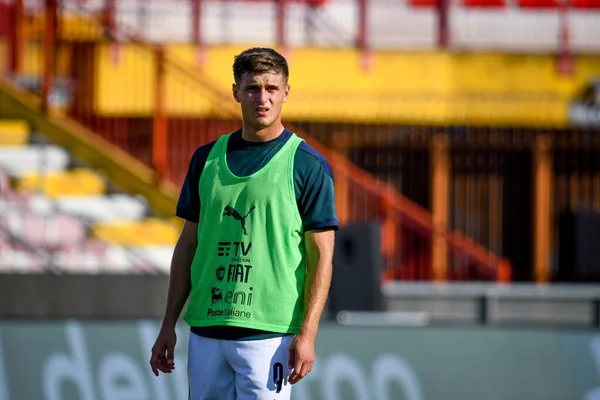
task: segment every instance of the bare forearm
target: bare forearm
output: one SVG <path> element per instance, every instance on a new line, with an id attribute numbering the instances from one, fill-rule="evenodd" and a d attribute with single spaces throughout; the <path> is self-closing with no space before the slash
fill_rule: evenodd
<path id="1" fill-rule="evenodd" d="M 188 298 L 191 287 L 191 278 L 190 269 L 196 249 L 194 244 L 183 240 L 179 240 L 175 247 L 170 270 L 170 277 L 167 298 L 167 302 L 163 322 L 163 326 L 170 327 L 174 327 Z"/>
<path id="2" fill-rule="evenodd" d="M 315 273 L 307 275 L 307 280 L 305 284 L 305 297 L 306 301 L 305 308 L 305 315 L 302 327 L 301 332 L 312 336 L 316 336 L 320 319 L 327 297 L 331 280 L 331 263 L 324 260 L 319 260 L 312 268 Z"/>
<path id="3" fill-rule="evenodd" d="M 307 274 L 304 293 L 305 303 L 305 314 L 303 324 L 301 328 L 301 333 L 312 336 L 316 336 L 322 312 L 326 302 L 331 282 L 332 268 L 333 244 L 333 232 L 323 232 L 320 237 L 312 237 L 309 243 L 307 243 Z"/>

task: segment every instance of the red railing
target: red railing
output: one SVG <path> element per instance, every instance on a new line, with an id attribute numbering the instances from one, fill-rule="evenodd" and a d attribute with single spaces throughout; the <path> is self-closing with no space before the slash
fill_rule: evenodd
<path id="1" fill-rule="evenodd" d="M 419 48 L 430 50 L 453 47 L 470 50 L 519 51 L 544 51 L 558 54 L 559 67 L 569 73 L 571 52 L 600 52 L 600 47 L 592 20 L 600 15 L 598 0 L 574 0 L 563 2 L 552 0 L 521 0 L 514 2 L 499 0 L 359 0 L 340 5 L 334 2 L 285 0 L 243 1 L 208 3 L 198 0 L 148 0 L 129 3 L 116 0 L 61 0 L 59 3 L 69 5 L 71 14 L 77 12 L 101 22 L 107 34 L 117 33 L 122 26 L 132 22 L 148 41 L 156 41 L 197 43 L 201 54 L 202 45 L 210 43 L 221 44 L 266 42 L 284 48 L 291 46 L 357 47 L 363 50 L 365 66 L 369 66 L 369 53 L 376 49 L 395 51 Z M 41 30 L 43 9 L 49 0 L 39 0 L 27 3 L 27 9 L 23 10 L 23 0 L 3 0 L 0 4 L 0 20 L 6 21 L 3 25 L 16 27 L 15 32 L 22 28 L 16 25 L 25 18 L 27 29 Z M 11 48 L 18 48 L 17 35 L 10 33 Z M 90 26 L 85 36 L 90 36 L 99 26 Z M 297 6 L 303 8 L 301 13 L 293 9 Z M 19 52 L 14 52 L 11 57 L 13 61 Z M 94 32 L 96 40 L 102 33 Z M 242 21 L 240 29 L 233 29 Z M 172 7 L 162 7 L 170 2 Z"/>
<path id="2" fill-rule="evenodd" d="M 126 32 L 121 24 L 118 37 L 120 41 L 135 44 L 138 48 L 151 53 L 154 70 L 147 83 L 154 88 L 153 115 L 151 119 L 143 118 L 98 116 L 93 104 L 93 49 L 97 44 L 93 42 L 81 44 L 71 43 L 71 71 L 89 70 L 86 78 L 74 76 L 76 90 L 69 116 L 87 126 L 112 143 L 126 150 L 153 167 L 161 178 L 181 183 L 194 149 L 239 126 L 239 107 L 229 95 L 223 93 L 199 70 L 166 52 L 161 45 L 147 42 L 134 32 Z M 448 229 L 448 207 L 434 197 L 433 214 L 402 195 L 393 187 L 357 167 L 342 154 L 329 148 L 306 132 L 288 125 L 330 161 L 336 180 L 336 200 L 340 220 L 344 225 L 356 221 L 381 220 L 383 237 L 382 250 L 385 257 L 384 279 L 423 280 L 510 280 L 511 270 L 509 263 L 478 244 Z M 184 81 L 189 91 L 207 93 L 213 103 L 219 106 L 217 119 L 169 116 L 165 104 L 165 92 L 168 88 L 167 71 L 170 79 Z M 48 99 L 54 76 L 54 53 L 58 46 L 68 44 L 62 37 L 55 37 L 57 18 L 60 13 L 56 0 L 46 0 L 46 29 L 53 31 L 44 36 L 42 94 L 44 100 Z M 442 190 L 440 197 L 447 196 L 449 167 L 447 159 L 447 149 L 442 138 L 435 141 L 438 156 L 434 162 L 435 190 Z M 110 13 L 101 22 L 111 37 L 118 35 L 111 35 Z M 89 101 L 80 101 L 84 97 Z"/>

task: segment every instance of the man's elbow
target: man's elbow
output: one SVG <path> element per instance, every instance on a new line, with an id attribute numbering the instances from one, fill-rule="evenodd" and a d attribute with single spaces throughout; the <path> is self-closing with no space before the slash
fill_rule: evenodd
<path id="1" fill-rule="evenodd" d="M 177 244 L 181 246 L 186 248 L 191 247 L 196 248 L 198 244 L 198 235 L 197 237 L 198 224 L 190 221 L 185 221 L 184 225 Z"/>

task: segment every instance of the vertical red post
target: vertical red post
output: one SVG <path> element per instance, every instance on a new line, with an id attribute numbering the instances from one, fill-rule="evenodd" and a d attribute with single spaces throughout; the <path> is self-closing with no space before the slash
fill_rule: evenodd
<path id="1" fill-rule="evenodd" d="M 24 48 L 23 43 L 23 34 L 22 30 L 23 14 L 23 0 L 15 0 L 12 9 L 11 23 L 9 27 L 9 41 L 10 45 L 9 64 L 9 74 L 15 75 L 21 70 L 21 62 Z"/>
<path id="2" fill-rule="evenodd" d="M 203 44 L 201 32 L 201 21 L 202 15 L 201 0 L 192 0 L 192 26 L 193 42 L 196 47 L 196 56 L 197 62 L 200 66 L 203 64 L 204 60 Z"/>
<path id="3" fill-rule="evenodd" d="M 306 41 L 306 46 L 310 47 L 314 45 L 315 40 L 315 36 L 314 29 L 315 31 L 314 20 L 316 12 L 316 0 L 309 0 L 306 5 L 307 9 L 307 13 L 306 13 L 304 26 Z"/>
<path id="4" fill-rule="evenodd" d="M 155 95 L 154 102 L 153 125 L 152 150 L 152 160 L 153 166 L 158 176 L 161 181 L 166 176 L 167 156 L 167 122 L 165 106 L 165 98 L 166 94 L 165 89 L 165 61 L 164 48 L 160 45 L 155 52 L 156 63 L 155 78 Z"/>
<path id="5" fill-rule="evenodd" d="M 276 0 L 276 29 L 277 29 L 276 33 L 277 37 L 276 39 L 279 46 L 281 50 L 285 53 L 287 48 L 287 40 L 285 32 L 286 4 L 286 0 Z"/>
<path id="6" fill-rule="evenodd" d="M 42 81 L 41 88 L 42 110 L 46 114 L 49 110 L 49 105 L 48 103 L 51 90 L 53 84 L 55 61 L 56 42 L 57 22 L 57 0 L 46 0 L 45 19 L 45 26 L 42 51 L 43 55 Z"/>
<path id="7" fill-rule="evenodd" d="M 106 0 L 104 12 L 104 23 L 105 33 L 111 38 L 115 37 L 114 36 L 116 8 L 116 0 Z"/>
<path id="8" fill-rule="evenodd" d="M 558 63 L 558 74 L 569 76 L 573 74 L 574 68 L 573 56 L 570 50 L 570 41 L 568 17 L 569 3 L 568 1 L 562 1 L 560 7 L 560 22 L 559 39 L 560 53 Z"/>
<path id="9" fill-rule="evenodd" d="M 449 43 L 449 35 L 448 12 L 448 0 L 437 0 L 438 22 L 438 46 L 441 48 L 446 48 Z"/>
<path id="10" fill-rule="evenodd" d="M 361 53 L 361 65 L 364 70 L 368 70 L 371 66 L 372 57 L 369 44 L 368 36 L 368 0 L 358 0 L 358 29 L 357 46 Z"/>
<path id="11" fill-rule="evenodd" d="M 367 34 L 367 0 L 358 0 L 358 12 L 359 10 L 358 16 L 359 20 L 358 21 L 358 29 L 357 46 L 361 49 L 365 49 L 367 46 L 367 42 L 366 38 Z"/>
<path id="12" fill-rule="evenodd" d="M 449 277 L 447 233 L 449 222 L 449 190 L 450 168 L 449 145 L 447 136 L 440 134 L 434 137 L 432 153 L 432 168 L 433 172 L 432 183 L 432 213 L 433 221 L 432 244 L 432 256 L 433 278 L 436 281 L 447 281 Z"/>
<path id="13" fill-rule="evenodd" d="M 512 268 L 510 264 L 507 260 L 503 260 L 498 264 L 497 281 L 500 283 L 510 283 L 512 278 Z"/>
<path id="14" fill-rule="evenodd" d="M 534 238 L 534 252 L 533 256 L 535 281 L 538 283 L 548 283 L 551 278 L 550 258 L 552 247 L 552 221 L 553 217 L 552 206 L 553 178 L 553 170 L 551 142 L 551 138 L 547 135 L 542 134 L 537 137 L 534 150 L 533 170 L 534 176 L 534 208 L 533 212 Z"/>
<path id="15" fill-rule="evenodd" d="M 116 28 L 116 0 L 106 0 L 104 11 L 104 28 L 105 36 L 111 40 L 111 50 L 112 60 L 114 64 L 118 64 L 120 60 L 120 46 L 117 41 Z"/>

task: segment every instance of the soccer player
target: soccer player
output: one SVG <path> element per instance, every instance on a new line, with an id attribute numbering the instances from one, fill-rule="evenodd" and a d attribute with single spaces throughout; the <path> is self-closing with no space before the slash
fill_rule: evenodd
<path id="1" fill-rule="evenodd" d="M 284 127 L 281 120 L 282 106 L 290 93 L 288 64 L 283 56 L 270 48 L 251 48 L 234 57 L 232 95 L 240 105 L 243 119 L 241 129 L 198 148 L 193 155 L 180 195 L 176 213 L 185 223 L 173 255 L 166 308 L 160 332 L 153 348 L 150 364 L 155 376 L 173 371 L 173 352 L 176 342 L 175 325 L 185 303 L 190 298 L 183 318 L 190 326 L 187 370 L 191 400 L 259 400 L 290 399 L 291 387 L 310 372 L 315 358 L 314 343 L 331 280 L 334 237 L 338 222 L 335 210 L 333 175 L 326 159 L 295 134 Z"/>

